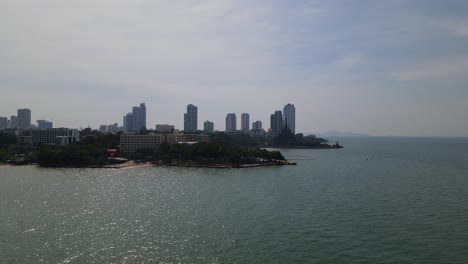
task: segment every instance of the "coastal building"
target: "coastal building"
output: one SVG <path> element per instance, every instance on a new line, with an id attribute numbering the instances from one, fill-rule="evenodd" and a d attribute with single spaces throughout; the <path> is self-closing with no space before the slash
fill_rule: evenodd
<path id="1" fill-rule="evenodd" d="M 197 106 L 193 105 L 194 104 L 189 104 L 187 107 L 187 111 L 184 115 L 184 131 L 189 132 L 196 132 L 198 129 L 198 110 Z"/>
<path id="2" fill-rule="evenodd" d="M 8 118 L 6 117 L 0 117 L 0 130 L 3 130 L 8 128 Z"/>
<path id="3" fill-rule="evenodd" d="M 250 117 L 248 113 L 242 113 L 241 116 L 241 130 L 245 132 L 250 130 Z"/>
<path id="4" fill-rule="evenodd" d="M 11 116 L 10 117 L 10 127 L 8 128 L 14 128 L 12 129 L 18 128 L 18 117 L 13 115 Z"/>
<path id="5" fill-rule="evenodd" d="M 122 134 L 120 137 L 120 149 L 122 153 L 133 153 L 141 149 L 153 149 L 158 147 L 164 140 L 163 135 L 159 134 L 138 135 L 136 134 Z"/>
<path id="6" fill-rule="evenodd" d="M 145 103 L 140 103 L 139 110 L 139 114 L 138 118 L 139 122 L 138 131 L 142 128 L 147 128 L 146 113 L 146 107 Z"/>
<path id="7" fill-rule="evenodd" d="M 123 131 L 125 132 L 129 132 L 133 131 L 133 115 L 132 113 L 128 113 L 124 116 L 123 121 Z"/>
<path id="8" fill-rule="evenodd" d="M 17 110 L 18 122 L 18 127 L 22 129 L 30 129 L 31 127 L 31 110 L 29 109 L 19 109 Z"/>
<path id="9" fill-rule="evenodd" d="M 168 133 L 172 133 L 174 131 L 175 127 L 174 125 L 162 124 L 157 124 L 155 128 L 155 129 L 157 132 Z"/>
<path id="10" fill-rule="evenodd" d="M 286 128 L 290 129 L 290 130 L 294 135 L 295 133 L 295 106 L 292 104 L 288 104 L 284 106 L 283 111 L 283 126 Z"/>
<path id="11" fill-rule="evenodd" d="M 275 111 L 275 113 L 270 116 L 270 120 L 271 124 L 270 128 L 273 133 L 280 133 L 283 128 L 283 121 L 282 112 L 278 110 L 279 111 Z"/>
<path id="12" fill-rule="evenodd" d="M 208 120 L 204 122 L 204 133 L 213 133 L 214 131 L 214 123 L 210 121 L 209 122 Z"/>
<path id="13" fill-rule="evenodd" d="M 140 105 L 138 106 L 133 106 L 132 108 L 132 112 L 126 114 L 123 118 L 123 131 L 126 132 L 139 132 L 142 128 L 146 128 L 147 127 L 146 122 L 146 107 L 145 103 L 140 103 Z"/>
<path id="14" fill-rule="evenodd" d="M 262 122 L 260 121 L 256 121 L 252 123 L 252 130 L 253 130 L 257 131 L 262 130 Z"/>
<path id="15" fill-rule="evenodd" d="M 49 129 L 53 128 L 53 123 L 49 121 L 45 120 L 37 120 L 37 121 L 38 126 L 37 124 L 38 129 Z"/>
<path id="16" fill-rule="evenodd" d="M 60 145 L 66 145 L 74 142 L 78 142 L 80 139 L 80 133 L 77 129 L 59 128 L 51 129 L 34 129 L 27 131 L 23 131 L 23 136 L 31 136 L 32 145 L 51 144 L 56 144 L 56 137 L 65 137 L 60 141 L 64 143 Z"/>
<path id="17" fill-rule="evenodd" d="M 232 132 L 237 130 L 237 125 L 236 127 L 237 121 L 236 114 L 234 113 L 228 113 L 226 117 L 226 127 L 225 131 L 230 132 Z"/>
<path id="18" fill-rule="evenodd" d="M 134 106 L 133 108 L 132 106 L 132 118 L 133 116 L 132 123 L 132 130 L 133 132 L 137 132 L 139 131 L 140 119 L 139 121 L 140 108 L 138 106 Z"/>
<path id="19" fill-rule="evenodd" d="M 128 134 L 122 134 L 120 137 L 120 149 L 122 153 L 133 153 L 138 150 L 145 149 L 151 149 L 158 148 L 162 142 L 166 141 L 171 144 L 180 143 L 193 143 L 205 141 L 209 141 L 209 136 L 201 134 L 150 134 L 146 135 Z"/>

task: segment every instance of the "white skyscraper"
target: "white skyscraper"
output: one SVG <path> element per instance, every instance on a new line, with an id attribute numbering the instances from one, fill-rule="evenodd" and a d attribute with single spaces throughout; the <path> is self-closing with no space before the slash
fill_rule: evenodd
<path id="1" fill-rule="evenodd" d="M 292 104 L 287 104 L 283 109 L 283 126 L 286 127 L 291 130 L 292 133 L 295 134 L 295 127 L 296 129 L 295 122 L 295 106 Z"/>

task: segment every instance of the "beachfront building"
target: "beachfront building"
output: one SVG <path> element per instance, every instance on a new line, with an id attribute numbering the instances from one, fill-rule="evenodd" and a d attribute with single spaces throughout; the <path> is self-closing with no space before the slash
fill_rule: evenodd
<path id="1" fill-rule="evenodd" d="M 164 136 L 160 134 L 150 134 L 146 135 L 130 134 L 122 134 L 120 137 L 120 149 L 122 153 L 133 153 L 141 149 L 153 149 L 159 147 L 164 140 Z"/>
<path id="2" fill-rule="evenodd" d="M 56 144 L 56 138 L 61 136 L 61 145 L 67 145 L 74 142 L 78 142 L 80 139 L 80 133 L 77 129 L 59 128 L 51 129 L 33 129 L 29 131 L 24 131 L 23 134 L 25 136 L 31 136 L 31 143 L 35 146 L 45 144 Z"/>
<path id="3" fill-rule="evenodd" d="M 195 143 L 200 142 L 209 141 L 210 137 L 208 135 L 200 134 L 150 134 L 146 135 L 128 134 L 122 134 L 120 138 L 120 149 L 122 153 L 133 153 L 138 150 L 145 149 L 151 149 L 158 148 L 162 142 L 166 141 L 171 144 L 180 143 Z"/>

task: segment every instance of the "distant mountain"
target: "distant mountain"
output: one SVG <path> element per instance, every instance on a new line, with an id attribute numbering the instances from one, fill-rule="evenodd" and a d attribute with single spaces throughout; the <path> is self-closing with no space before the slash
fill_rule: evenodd
<path id="1" fill-rule="evenodd" d="M 335 138 L 352 137 L 372 137 L 372 135 L 359 133 L 348 132 L 332 131 L 327 131 L 329 132 L 317 133 L 316 136 L 320 137 L 331 138 Z"/>

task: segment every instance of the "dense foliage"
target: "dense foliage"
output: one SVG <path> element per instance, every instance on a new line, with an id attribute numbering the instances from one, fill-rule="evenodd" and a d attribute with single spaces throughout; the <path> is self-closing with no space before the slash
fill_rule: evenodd
<path id="1" fill-rule="evenodd" d="M 328 141 L 322 138 L 317 138 L 316 136 L 312 135 L 304 137 L 302 134 L 293 134 L 290 130 L 286 128 L 281 131 L 273 140 L 273 146 L 278 147 L 286 146 L 289 147 L 300 147 L 323 148 L 327 148 L 332 147 L 328 144 L 326 144 Z"/>
<path id="2" fill-rule="evenodd" d="M 240 133 L 232 134 L 220 132 L 214 133 L 211 137 L 211 141 L 222 144 L 239 146 L 252 147 L 266 147 L 270 146 L 273 138 L 271 135 L 265 134 L 254 134 Z"/>
<path id="3" fill-rule="evenodd" d="M 6 133 L 0 132 L 0 162 L 4 162 L 8 160 L 16 154 L 16 151 L 12 145 L 16 144 L 16 136 Z"/>
<path id="4" fill-rule="evenodd" d="M 249 164 L 281 160 L 285 159 L 279 151 L 268 151 L 264 149 L 243 147 L 224 144 L 216 142 L 202 142 L 194 144 L 169 144 L 165 141 L 158 149 L 148 149 L 139 151 L 134 154 L 132 158 L 137 158 L 151 157 L 153 160 L 164 163 L 175 163 L 179 162 L 197 164 Z"/>
<path id="5" fill-rule="evenodd" d="M 120 142 L 120 138 L 121 132 L 115 134 L 109 133 L 102 133 L 96 130 L 92 130 L 89 128 L 83 129 L 80 133 L 81 138 L 79 144 L 84 145 L 96 145 L 96 147 L 104 149 L 115 148 L 119 146 Z"/>
<path id="6" fill-rule="evenodd" d="M 0 162 L 5 162 L 15 155 L 16 153 L 12 148 L 8 147 L 0 147 Z"/>
<path id="7" fill-rule="evenodd" d="M 102 149 L 92 145 L 71 144 L 67 146 L 62 147 L 44 146 L 40 148 L 36 154 L 36 161 L 40 166 L 51 167 L 78 166 L 100 165 L 104 165 L 108 163 L 106 152 Z"/>

